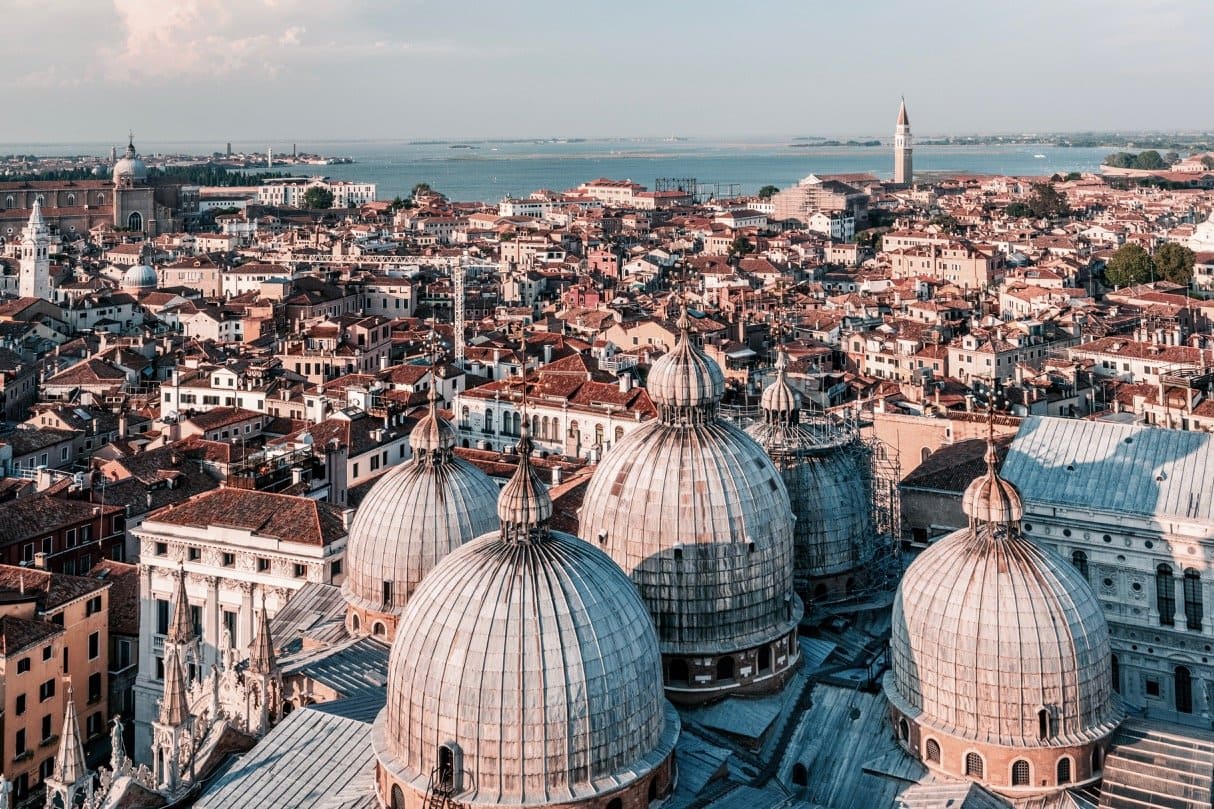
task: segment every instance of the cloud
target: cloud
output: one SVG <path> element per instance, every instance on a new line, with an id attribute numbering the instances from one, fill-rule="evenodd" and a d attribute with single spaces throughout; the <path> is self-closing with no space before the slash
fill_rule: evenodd
<path id="1" fill-rule="evenodd" d="M 262 0 L 258 2 L 238 2 L 234 0 L 113 0 L 123 34 L 118 44 L 101 48 L 106 77 L 118 81 L 170 81 L 186 79 L 220 78 L 247 71 L 258 71 L 262 75 L 277 75 L 300 51 L 307 28 L 306 21 L 316 17 L 316 5 L 282 0 Z"/>

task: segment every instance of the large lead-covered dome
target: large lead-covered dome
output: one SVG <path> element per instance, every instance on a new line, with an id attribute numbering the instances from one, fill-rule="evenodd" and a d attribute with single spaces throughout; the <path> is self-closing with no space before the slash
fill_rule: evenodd
<path id="1" fill-rule="evenodd" d="M 1112 690 L 1109 630 L 1098 602 L 1084 576 L 1059 556 L 1022 535 L 1019 525 L 1020 501 L 1014 486 L 995 475 L 993 451 L 988 451 L 988 473 L 972 483 L 964 501 L 971 525 L 946 537 L 921 554 L 904 574 L 892 611 L 891 668 L 885 688 L 894 709 L 929 731 L 946 734 L 972 744 L 1020 748 L 1084 745 L 1109 735 L 1121 719 L 1121 705 Z"/>
<path id="2" fill-rule="evenodd" d="M 350 528 L 346 554 L 347 577 L 342 587 L 351 608 L 377 614 L 399 615 L 422 578 L 447 554 L 497 525 L 497 485 L 479 469 L 453 454 L 454 434 L 449 424 L 437 414 L 433 400 L 429 412 L 414 428 L 410 435 L 414 459 L 389 470 L 375 483 L 359 507 Z"/>
<path id="3" fill-rule="evenodd" d="M 547 529 L 551 501 L 527 459 L 530 441 L 524 435 L 520 468 L 501 496 L 501 527 L 459 548 L 438 565 L 415 592 L 404 613 L 390 659 L 387 704 L 374 732 L 382 795 L 389 806 L 393 788 L 425 795 L 434 772 L 461 806 L 562 806 L 633 788 L 644 796 L 654 778 L 652 797 L 669 789 L 669 761 L 679 730 L 678 716 L 663 697 L 659 651 L 651 621 L 631 582 L 605 553 L 576 537 Z"/>
<path id="4" fill-rule="evenodd" d="M 599 543 L 635 582 L 654 619 L 664 655 L 694 656 L 728 654 L 763 644 L 794 630 L 803 610 L 792 588 L 792 515 L 782 477 L 763 450 L 737 426 L 716 417 L 723 387 L 720 369 L 691 342 L 684 313 L 678 346 L 655 363 L 650 375 L 650 392 L 661 417 L 632 431 L 603 459 L 589 484 L 580 513 L 580 533 L 591 542 Z"/>
<path id="5" fill-rule="evenodd" d="M 147 179 L 148 171 L 146 165 L 136 153 L 132 138 L 128 141 L 128 146 L 123 156 L 115 164 L 112 171 L 112 179 L 115 185 L 141 183 Z"/>
<path id="6" fill-rule="evenodd" d="M 850 576 L 871 561 L 875 551 L 875 529 L 872 518 L 870 471 L 862 467 L 869 462 L 869 451 L 855 435 L 824 415 L 806 423 L 800 415 L 801 398 L 786 378 L 787 357 L 782 350 L 777 355 L 775 380 L 764 390 L 761 401 L 762 418 L 746 431 L 767 451 L 782 474 L 796 519 L 794 534 L 795 584 L 799 592 L 819 600 L 848 594 Z"/>

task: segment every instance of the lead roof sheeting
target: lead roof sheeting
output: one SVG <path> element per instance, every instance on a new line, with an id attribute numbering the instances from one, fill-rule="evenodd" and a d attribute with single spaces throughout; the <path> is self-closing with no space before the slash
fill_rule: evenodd
<path id="1" fill-rule="evenodd" d="M 272 806 L 278 809 L 314 809 L 330 806 L 327 796 L 343 793 L 354 782 L 365 783 L 367 789 L 372 791 L 374 760 L 370 741 L 371 725 L 357 720 L 305 709 L 290 714 L 223 777 L 204 793 L 196 805 L 200 809 L 261 809 Z"/>
<path id="2" fill-rule="evenodd" d="M 1214 445 L 1209 434 L 1144 426 L 1037 416 L 1024 419 L 1010 450 L 1001 475 L 1016 485 L 1027 504 L 1044 503 L 1083 507 L 1099 511 L 1121 511 L 1143 516 L 1208 521 L 1214 520 Z"/>

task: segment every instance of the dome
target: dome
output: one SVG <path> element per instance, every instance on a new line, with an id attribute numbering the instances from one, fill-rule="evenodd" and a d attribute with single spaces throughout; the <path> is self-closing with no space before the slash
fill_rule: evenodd
<path id="1" fill-rule="evenodd" d="M 449 422 L 439 416 L 437 411 L 436 401 L 437 391 L 432 383 L 429 393 L 430 408 L 427 413 L 414 427 L 409 438 L 412 453 L 415 457 L 426 454 L 445 453 L 455 448 L 457 444 L 457 436 Z"/>
<path id="2" fill-rule="evenodd" d="M 438 450 L 431 452 L 417 450 L 433 436 L 452 435 L 451 427 L 432 409 L 415 427 L 411 435 L 414 458 L 385 472 L 369 491 L 356 512 L 349 531 L 346 554 L 347 577 L 342 587 L 346 600 L 354 608 L 398 616 L 420 581 L 442 558 L 471 539 L 493 529 L 498 523 L 495 507 L 499 488 L 490 478 L 473 465 L 453 455 L 450 446 L 440 441 Z"/>
<path id="3" fill-rule="evenodd" d="M 991 521 L 987 517 L 1017 514 L 1016 510 L 971 510 L 971 525 L 935 543 L 909 566 L 898 589 L 892 613 L 891 668 L 885 687 L 892 707 L 924 728 L 972 743 L 1021 748 L 1081 745 L 1108 736 L 1121 719 L 1121 707 L 1112 690 L 1110 632 L 1098 601 L 1082 574 L 1051 550 L 1043 548 L 1021 534 L 1018 523 Z M 999 501 L 1014 488 L 981 486 L 972 499 Z"/>
<path id="4" fill-rule="evenodd" d="M 993 446 L 988 449 L 988 474 L 976 478 L 967 488 L 963 496 L 962 509 L 972 522 L 1005 523 L 1019 522 L 1023 515 L 1023 505 L 1018 492 L 1013 484 L 994 473 L 994 454 Z"/>
<path id="5" fill-rule="evenodd" d="M 785 372 L 787 365 L 787 356 L 782 350 L 777 353 L 776 365 L 776 378 L 763 392 L 760 404 L 765 415 L 768 419 L 795 420 L 801 404 L 801 395 L 788 383 Z"/>
<path id="6" fill-rule="evenodd" d="M 680 394 L 673 387 L 650 397 L 662 402 L 660 417 L 629 432 L 601 461 L 586 490 L 579 517 L 582 535 L 597 543 L 633 578 L 655 621 L 664 654 L 694 656 L 727 654 L 761 645 L 795 629 L 803 608 L 792 590 L 792 514 L 786 489 L 772 460 L 743 430 L 715 416 L 723 388 L 721 370 L 689 341 L 684 317 L 680 345 L 662 360 L 672 360 L 658 381 L 687 380 Z M 649 377 L 662 370 L 658 362 Z"/>
<path id="7" fill-rule="evenodd" d="M 115 164 L 112 171 L 112 179 L 115 185 L 125 182 L 141 182 L 147 179 L 147 167 L 137 154 L 131 139 L 125 153 Z"/>
<path id="8" fill-rule="evenodd" d="M 725 381 L 719 366 L 695 347 L 689 337 L 689 317 L 684 304 L 678 323 L 681 334 L 675 348 L 655 361 L 649 373 L 646 386 L 651 399 L 659 410 L 676 408 L 691 409 L 714 407 L 724 395 Z"/>
<path id="9" fill-rule="evenodd" d="M 154 268 L 146 264 L 138 264 L 130 267 L 124 272 L 121 285 L 125 289 L 141 290 L 146 289 L 155 289 L 158 285 L 158 277 Z"/>
<path id="10" fill-rule="evenodd" d="M 651 620 L 632 583 L 606 554 L 575 536 L 548 530 L 544 516 L 552 508 L 546 490 L 527 461 L 528 440 L 523 436 L 521 465 L 501 496 L 502 526 L 453 551 L 428 574 L 406 607 L 390 657 L 386 706 L 372 733 L 384 791 L 385 781 L 424 795 L 445 757 L 451 764 L 451 797 L 463 806 L 560 806 L 643 785 L 667 766 L 680 730 L 678 716 L 662 695 L 660 656 Z"/>

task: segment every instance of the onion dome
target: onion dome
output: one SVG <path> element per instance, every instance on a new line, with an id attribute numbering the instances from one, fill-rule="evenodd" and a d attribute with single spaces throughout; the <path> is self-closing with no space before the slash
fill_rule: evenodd
<path id="1" fill-rule="evenodd" d="M 428 413 L 414 426 L 409 439 L 412 452 L 415 457 L 424 455 L 431 456 L 451 451 L 457 446 L 457 437 L 455 431 L 449 422 L 439 416 L 437 412 L 437 392 L 435 384 L 431 384 L 428 396 L 429 404 Z"/>
<path id="2" fill-rule="evenodd" d="M 115 164 L 112 171 L 112 179 L 115 185 L 127 183 L 142 182 L 147 179 L 147 167 L 137 154 L 133 145 L 133 135 L 128 142 L 128 146 L 123 156 Z"/>
<path id="3" fill-rule="evenodd" d="M 655 363 L 648 379 L 660 383 L 649 394 L 659 407 L 660 417 L 631 431 L 604 457 L 588 485 L 580 513 L 581 534 L 600 544 L 633 580 L 653 615 L 664 654 L 693 656 L 731 653 L 764 644 L 795 628 L 803 609 L 792 588 L 792 546 L 793 518 L 785 485 L 771 459 L 744 431 L 716 415 L 723 390 L 721 369 L 690 341 L 684 313 L 678 347 Z"/>
<path id="4" fill-rule="evenodd" d="M 689 420 L 702 420 L 707 410 L 714 412 L 724 394 L 725 384 L 724 376 L 719 366 L 693 345 L 689 335 L 691 323 L 684 303 L 678 322 L 680 336 L 675 348 L 655 361 L 649 373 L 646 386 L 651 399 L 665 421 Z"/>
<path id="5" fill-rule="evenodd" d="M 433 396 L 428 413 L 415 427 L 410 436 L 414 459 L 391 468 L 373 485 L 356 512 L 350 528 L 346 553 L 347 576 L 342 589 L 348 604 L 357 609 L 398 615 L 420 581 L 444 556 L 471 539 L 493 529 L 497 524 L 495 507 L 499 487 L 479 469 L 454 455 L 454 430 L 438 413 Z"/>
<path id="6" fill-rule="evenodd" d="M 967 744 L 1018 748 L 1077 746 L 1102 739 L 1112 732 L 1122 717 L 1121 704 L 1112 691 L 1110 633 L 1100 605 L 1084 576 L 1057 554 L 1022 535 L 1019 523 L 1021 505 L 1014 488 L 996 474 L 993 441 L 987 453 L 988 474 L 971 486 L 964 499 L 971 525 L 935 543 L 909 566 L 898 589 L 892 613 L 891 668 L 884 687 L 893 708 L 922 727 L 921 734 L 952 736 Z"/>
<path id="7" fill-rule="evenodd" d="M 995 473 L 996 456 L 993 442 L 989 442 L 986 453 L 987 473 L 971 482 L 964 494 L 962 504 L 964 513 L 970 518 L 971 525 L 978 523 L 1008 524 L 1019 522 L 1023 516 L 1023 505 L 1019 494 L 1014 485 Z"/>
<path id="8" fill-rule="evenodd" d="M 778 351 L 775 365 L 776 375 L 774 382 L 765 389 L 762 395 L 760 404 L 766 420 L 770 422 L 796 423 L 801 403 L 801 396 L 788 382 L 786 376 L 787 356 L 784 350 Z"/>
<path id="9" fill-rule="evenodd" d="M 372 733 L 382 789 L 425 795 L 436 772 L 460 806 L 564 806 L 642 784 L 669 761 L 679 732 L 678 716 L 662 696 L 660 657 L 652 623 L 631 582 L 605 553 L 579 538 L 548 529 L 551 500 L 528 460 L 530 439 L 524 434 L 520 443 L 520 465 L 498 501 L 501 526 L 454 551 L 434 568 L 414 593 L 403 614 L 389 661 L 386 707 Z"/>

